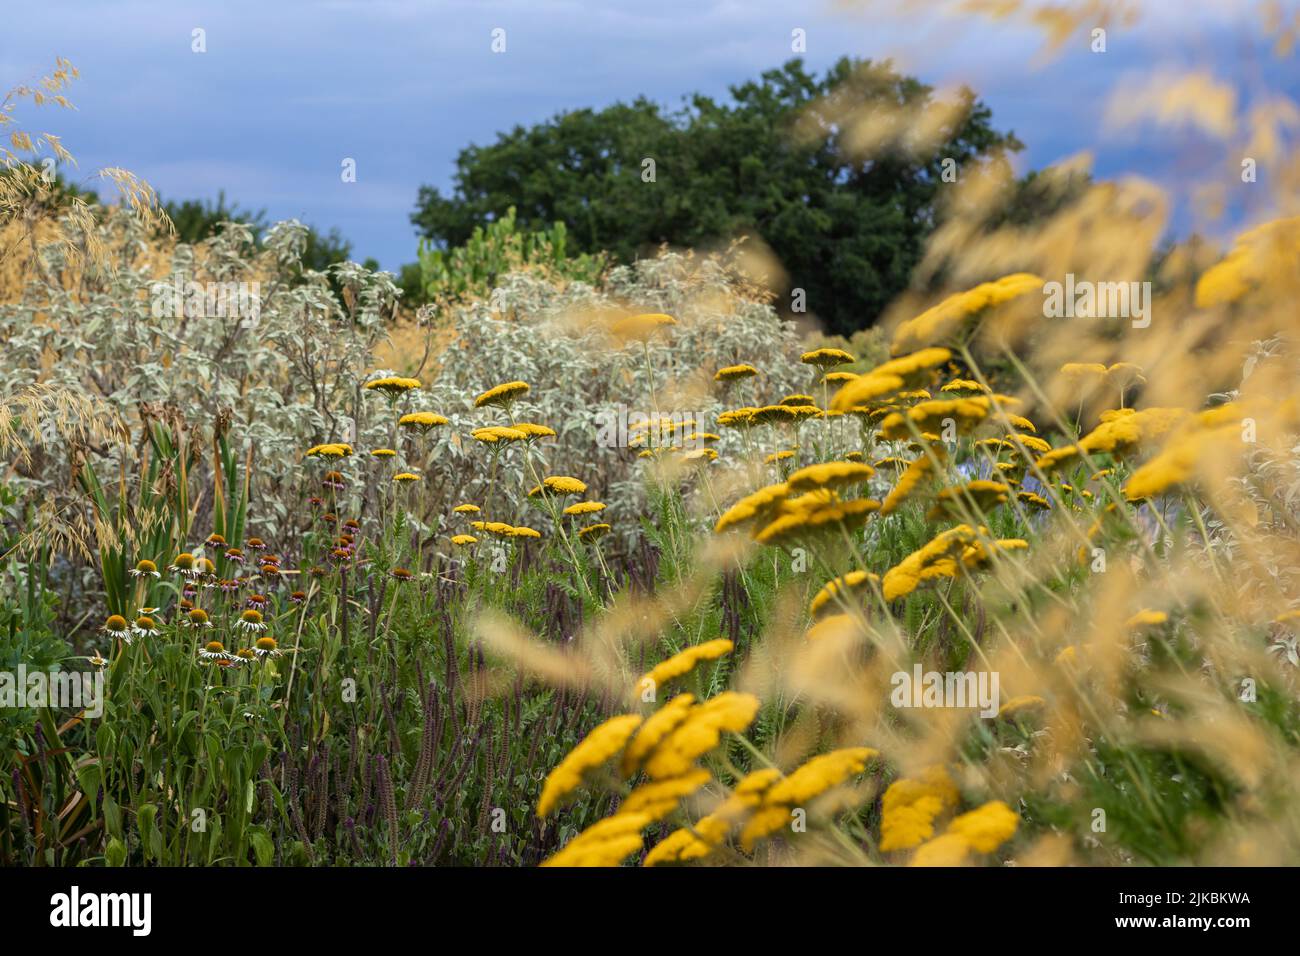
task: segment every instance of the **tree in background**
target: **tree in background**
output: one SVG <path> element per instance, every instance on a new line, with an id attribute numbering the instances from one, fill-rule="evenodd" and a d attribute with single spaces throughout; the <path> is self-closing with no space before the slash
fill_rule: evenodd
<path id="1" fill-rule="evenodd" d="M 608 253 L 626 262 L 664 243 L 697 248 L 743 235 L 757 236 L 773 251 L 828 331 L 846 334 L 871 324 L 889 301 L 904 289 L 935 219 L 945 160 L 952 159 L 958 168 L 1023 148 L 1014 135 L 993 130 L 990 110 L 964 90 L 959 116 L 925 152 L 897 150 L 853 159 L 828 104 L 922 110 L 932 99 L 932 88 L 883 65 L 843 58 L 818 79 L 797 58 L 731 90 L 729 102 L 694 94 L 684 108 L 671 112 L 646 99 L 560 114 L 530 128 L 517 127 L 488 146 L 470 146 L 459 153 L 452 194 L 422 186 L 411 219 L 423 236 L 443 248 L 464 245 L 476 229 L 515 208 L 520 229 L 543 229 L 562 221 L 575 250 Z M 654 160 L 654 182 L 644 181 L 646 159 Z"/>

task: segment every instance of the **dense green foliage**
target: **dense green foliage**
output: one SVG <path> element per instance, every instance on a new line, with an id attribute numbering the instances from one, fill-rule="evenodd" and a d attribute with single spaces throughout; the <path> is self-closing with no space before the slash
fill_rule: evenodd
<path id="1" fill-rule="evenodd" d="M 534 229 L 564 221 L 575 248 L 587 252 L 608 251 L 624 262 L 662 243 L 695 247 L 744 234 L 760 236 L 791 276 L 790 286 L 805 289 L 808 307 L 832 332 L 847 333 L 872 323 L 887 303 L 904 288 L 936 218 L 944 158 L 964 165 L 1022 147 L 1013 135 L 994 130 L 989 110 L 967 91 L 964 115 L 932 150 L 884 154 L 868 161 L 847 158 L 835 119 L 848 103 L 919 110 L 932 100 L 931 88 L 888 67 L 845 59 L 817 78 L 797 59 L 732 89 L 730 102 L 695 94 L 681 110 L 669 111 L 646 99 L 565 113 L 529 128 L 517 127 L 488 146 L 469 146 L 458 155 L 454 192 L 446 197 L 433 187 L 422 187 L 412 221 L 426 237 L 448 247 L 465 243 L 479 226 L 515 207 L 520 225 Z M 795 123 L 811 118 L 821 134 L 814 138 L 795 136 Z M 643 182 L 643 161 L 654 159 L 655 181 Z"/>

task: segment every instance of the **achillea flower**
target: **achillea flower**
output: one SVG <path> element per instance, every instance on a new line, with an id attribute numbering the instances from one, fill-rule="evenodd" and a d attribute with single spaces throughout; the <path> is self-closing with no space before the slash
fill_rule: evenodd
<path id="1" fill-rule="evenodd" d="M 956 807 L 959 800 L 959 793 L 943 766 L 932 766 L 923 771 L 915 778 L 902 778 L 891 784 L 882 797 L 881 839 L 878 847 L 883 852 L 912 849 L 933 836 L 935 820 L 945 812 Z"/>
<path id="2" fill-rule="evenodd" d="M 489 426 L 475 429 L 471 433 L 471 437 L 482 443 L 492 445 L 517 441 L 527 440 L 528 436 L 525 432 L 512 427 L 502 426 Z"/>
<path id="3" fill-rule="evenodd" d="M 747 427 L 754 424 L 753 416 L 757 409 L 752 407 L 743 407 L 720 413 L 717 419 L 718 425 L 722 427 Z"/>
<path id="4" fill-rule="evenodd" d="M 880 508 L 880 502 L 870 499 L 855 499 L 848 501 L 835 503 L 789 514 L 784 514 L 769 523 L 755 535 L 755 540 L 763 544 L 774 545 L 840 526 L 848 528 L 859 526 Z"/>
<path id="5" fill-rule="evenodd" d="M 368 390 L 375 390 L 383 392 L 393 398 L 422 386 L 418 379 L 392 376 L 376 379 L 366 383 L 364 388 Z"/>
<path id="6" fill-rule="evenodd" d="M 630 777 L 634 775 L 645 758 L 674 730 L 685 720 L 695 699 L 691 693 L 683 693 L 674 697 L 666 704 L 647 718 L 625 748 L 621 763 L 621 770 L 624 777 Z"/>
<path id="7" fill-rule="evenodd" d="M 955 337 L 968 322 L 978 319 L 985 311 L 1029 293 L 1042 290 L 1044 284 L 1042 278 L 1026 273 L 1015 273 L 950 296 L 919 315 L 903 323 L 896 329 L 891 349 L 895 355 Z"/>
<path id="8" fill-rule="evenodd" d="M 642 722 L 641 715 L 627 714 L 610 718 L 592 730 L 546 777 L 537 808 L 538 817 L 546 817 L 583 784 L 584 776 L 601 767 L 620 754 Z"/>
<path id="9" fill-rule="evenodd" d="M 569 516 L 584 515 L 596 513 L 605 510 L 606 505 L 600 502 L 592 501 L 585 501 L 575 503 L 563 509 L 563 514 Z"/>
<path id="10" fill-rule="evenodd" d="M 1004 554 L 1013 551 L 1021 551 L 1029 549 L 1028 542 L 1022 539 L 999 539 L 993 542 L 976 541 L 962 551 L 961 558 L 961 567 L 966 570 L 975 570 L 987 567 L 991 562 L 993 554 Z"/>
<path id="11" fill-rule="evenodd" d="M 508 536 L 516 538 L 526 538 L 539 539 L 541 536 L 540 532 L 532 528 L 521 526 L 517 526 L 512 528 Z"/>
<path id="12" fill-rule="evenodd" d="M 801 363 L 813 365 L 824 369 L 856 361 L 853 355 L 843 350 L 835 348 L 820 348 L 802 354 L 800 359 Z"/>
<path id="13" fill-rule="evenodd" d="M 1168 622 L 1168 616 L 1166 612 L 1149 609 L 1143 609 L 1135 614 L 1126 621 L 1125 626 L 1127 630 L 1135 630 L 1142 627 L 1157 626 Z"/>
<path id="14" fill-rule="evenodd" d="M 685 649 L 657 665 L 638 682 L 638 686 L 644 687 L 648 682 L 650 687 L 656 689 L 672 680 L 691 672 L 699 662 L 719 659 L 734 649 L 733 641 L 725 639 L 714 639 Z"/>
<path id="15" fill-rule="evenodd" d="M 1134 471 L 1122 489 L 1128 501 L 1138 501 L 1171 493 L 1194 481 L 1204 463 L 1224 461 L 1242 444 L 1240 426 L 1235 424 L 1206 430 L 1195 430 L 1174 440 L 1156 456 Z"/>
<path id="16" fill-rule="evenodd" d="M 404 428 L 426 432 L 433 428 L 448 424 L 448 419 L 442 415 L 426 411 L 405 414 L 399 418 L 398 425 Z"/>
<path id="17" fill-rule="evenodd" d="M 902 412 L 894 412 L 883 419 L 880 428 L 881 437 L 891 440 L 900 440 L 912 437 L 912 429 L 921 432 L 935 432 L 941 429 L 946 421 L 953 421 L 957 434 L 967 434 L 982 422 L 989 414 L 991 399 L 985 395 L 970 398 L 946 399 L 923 401 Z"/>
<path id="18" fill-rule="evenodd" d="M 417 474 L 409 472 L 402 472 L 393 476 L 392 481 L 401 484 L 419 481 L 421 480 L 421 476 Z"/>
<path id="19" fill-rule="evenodd" d="M 1025 448 L 1040 455 L 1047 454 L 1052 450 L 1050 445 L 1042 439 L 1032 435 L 1016 434 L 1007 434 L 1005 441 L 1017 446 Z"/>
<path id="20" fill-rule="evenodd" d="M 764 464 L 774 464 L 786 460 L 795 458 L 795 452 L 791 450 L 781 450 L 767 455 L 764 460 Z"/>
<path id="21" fill-rule="evenodd" d="M 739 526 L 759 518 L 764 518 L 776 513 L 788 495 L 789 489 L 785 482 L 763 488 L 744 497 L 725 512 L 715 526 L 715 533 L 721 533 L 729 528 Z"/>
<path id="22" fill-rule="evenodd" d="M 587 490 L 587 485 L 579 479 L 567 476 L 550 476 L 544 478 L 541 486 L 536 486 L 528 492 L 528 497 L 536 497 L 542 493 L 543 488 L 559 495 L 575 495 L 584 494 Z"/>
<path id="23" fill-rule="evenodd" d="M 547 426 L 528 422 L 518 422 L 511 425 L 510 427 L 525 434 L 530 441 L 538 439 L 557 436 L 555 430 Z"/>
<path id="24" fill-rule="evenodd" d="M 598 539 L 613 530 L 610 525 L 606 523 L 597 523 L 582 528 L 577 532 L 579 539 L 585 541 L 593 541 Z"/>
<path id="25" fill-rule="evenodd" d="M 832 602 L 842 595 L 849 599 L 873 583 L 878 583 L 880 579 L 878 575 L 863 570 L 856 570 L 831 580 L 816 593 L 810 602 L 809 609 L 811 616 L 816 619 L 833 606 Z"/>
<path id="26" fill-rule="evenodd" d="M 777 404 L 789 406 L 815 406 L 816 402 L 812 396 L 800 393 L 788 395 L 782 398 Z"/>
<path id="27" fill-rule="evenodd" d="M 927 516 L 928 520 L 934 521 L 958 515 L 963 507 L 973 507 L 978 511 L 987 511 L 1007 501 L 1011 488 L 1003 483 L 982 479 L 977 479 L 960 486 L 953 486 L 940 490 L 936 497 L 936 501 Z"/>
<path id="28" fill-rule="evenodd" d="M 476 505 L 468 503 L 460 504 L 453 508 L 453 512 L 461 514 L 480 513 L 481 511 L 480 507 Z"/>
<path id="29" fill-rule="evenodd" d="M 835 614 L 827 614 L 817 619 L 815 624 L 804 633 L 804 640 L 811 643 L 820 641 L 850 642 L 864 635 L 861 619 L 846 613 Z"/>
<path id="30" fill-rule="evenodd" d="M 832 488 L 865 482 L 875 474 L 875 470 L 870 466 L 863 463 L 844 461 L 833 461 L 806 466 L 796 471 L 787 478 L 786 485 L 791 492 L 803 492 L 821 488 Z"/>
<path id="31" fill-rule="evenodd" d="M 542 867 L 615 867 L 629 856 L 641 850 L 643 843 L 640 831 L 654 821 L 646 814 L 620 812 L 611 817 L 599 821 L 577 835 L 562 849 L 542 863 Z"/>
<path id="32" fill-rule="evenodd" d="M 760 701 L 752 695 L 726 691 L 691 708 L 686 719 L 659 744 L 644 762 L 644 770 L 653 779 L 663 779 L 682 776 L 691 770 L 694 761 L 717 746 L 724 732 L 739 733 L 747 728 L 756 716 Z"/>
<path id="33" fill-rule="evenodd" d="M 957 568 L 957 559 L 966 548 L 975 541 L 975 532 L 969 525 L 959 525 L 935 536 L 932 540 L 885 573 L 881 583 L 885 601 L 892 601 L 910 594 L 924 583 L 935 578 L 956 576 Z"/>
<path id="34" fill-rule="evenodd" d="M 860 376 L 856 373 L 840 371 L 828 372 L 822 376 L 821 383 L 828 385 L 842 385 L 855 380 Z"/>
<path id="35" fill-rule="evenodd" d="M 1019 491 L 1017 495 L 1018 500 L 1028 505 L 1044 510 L 1050 509 L 1050 502 L 1043 497 L 1035 493 L 1027 491 Z"/>
<path id="36" fill-rule="evenodd" d="M 743 364 L 724 367 L 718 370 L 715 374 L 715 381 L 724 382 L 733 381 L 757 375 L 759 371 L 751 365 Z"/>
<path id="37" fill-rule="evenodd" d="M 466 534 L 458 534 L 451 537 L 451 541 L 454 545 L 461 546 L 465 546 L 477 543 L 478 539 L 472 535 Z"/>
<path id="38" fill-rule="evenodd" d="M 396 456 L 396 452 L 394 449 L 386 448 L 376 448 L 369 453 L 376 458 L 391 458 Z"/>
<path id="39" fill-rule="evenodd" d="M 966 863 L 970 857 L 971 847 L 967 840 L 959 834 L 943 834 L 920 845 L 908 865 L 912 867 L 949 867 L 960 866 Z"/>
<path id="40" fill-rule="evenodd" d="M 346 443 L 337 442 L 321 444 L 311 447 L 304 453 L 305 457 L 343 458 L 353 454 L 352 447 Z"/>
<path id="41" fill-rule="evenodd" d="M 986 386 L 975 380 L 958 378 L 951 381 L 942 386 L 940 391 L 946 393 L 975 393 L 990 394 L 991 390 Z"/>
<path id="42" fill-rule="evenodd" d="M 794 808 L 810 801 L 865 769 L 867 761 L 879 754 L 874 749 L 862 747 L 843 749 L 812 758 L 788 776 L 773 782 L 741 832 L 740 839 L 742 848 L 747 852 L 751 851 L 758 840 L 782 829 L 790 823 Z"/>
<path id="43" fill-rule="evenodd" d="M 715 449 L 709 448 L 698 448 L 686 452 L 682 454 L 682 460 L 689 462 L 705 463 L 715 461 L 718 457 L 718 453 Z"/>
<path id="44" fill-rule="evenodd" d="M 677 810 L 681 800 L 697 791 L 712 779 L 711 774 L 703 769 L 695 769 L 679 777 L 648 782 L 636 787 L 620 804 L 619 813 L 643 813 L 658 822 Z"/>
<path id="45" fill-rule="evenodd" d="M 712 854 L 724 841 L 737 823 L 749 816 L 760 803 L 767 790 L 782 777 L 775 768 L 765 768 L 749 774 L 738 782 L 732 794 L 712 813 L 696 822 L 691 828 L 683 828 L 673 832 L 648 853 L 643 865 L 654 866 L 669 863 L 682 863 L 704 858 Z"/>
<path id="46" fill-rule="evenodd" d="M 507 523 L 488 521 L 475 521 L 470 524 L 475 530 L 488 533 L 493 534 L 499 537 L 510 537 L 515 528 Z"/>
<path id="47" fill-rule="evenodd" d="M 1012 698 L 1000 707 L 996 716 L 1000 718 L 1012 716 L 1022 711 L 1039 709 L 1046 705 L 1045 699 L 1036 695 L 1021 695 Z"/>
<path id="48" fill-rule="evenodd" d="M 1296 250 L 1300 245 L 1300 216 L 1274 220 L 1248 230 L 1237 237 L 1233 248 L 1223 260 L 1206 270 L 1198 280 L 1195 291 L 1195 306 L 1204 309 L 1233 304 L 1261 290 L 1280 288 L 1284 291 L 1289 287 L 1283 282 L 1276 281 L 1282 277 L 1293 277 L 1296 273 Z"/>
<path id="49" fill-rule="evenodd" d="M 610 324 L 610 331 L 614 337 L 622 340 L 647 341 L 657 330 L 677 325 L 676 321 L 672 316 L 661 313 L 646 313 L 619 318 Z"/>
<path id="50" fill-rule="evenodd" d="M 972 811 L 955 817 L 948 825 L 946 833 L 961 836 L 975 852 L 987 854 L 995 851 L 1015 834 L 1019 821 L 1018 815 L 1003 801 L 995 799 Z"/>
<path id="51" fill-rule="evenodd" d="M 522 381 L 511 381 L 491 388 L 476 397 L 474 402 L 475 407 L 496 406 L 506 407 L 530 390 L 530 386 Z"/>

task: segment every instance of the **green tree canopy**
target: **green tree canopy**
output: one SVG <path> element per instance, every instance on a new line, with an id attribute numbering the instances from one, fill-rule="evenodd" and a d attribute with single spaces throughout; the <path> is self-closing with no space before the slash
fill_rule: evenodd
<path id="1" fill-rule="evenodd" d="M 451 196 L 422 186 L 412 220 L 424 237 L 443 247 L 463 245 L 477 228 L 504 215 L 513 205 L 521 229 L 543 229 L 562 221 L 577 252 L 607 251 L 625 262 L 663 243 L 694 247 L 744 235 L 757 236 L 771 248 L 789 274 L 791 287 L 805 290 L 808 310 L 816 313 L 831 332 L 848 333 L 871 324 L 906 284 L 936 217 L 945 159 L 954 159 L 957 168 L 1023 148 L 1014 135 L 993 129 L 990 110 L 964 89 L 961 110 L 926 151 L 896 149 L 858 160 L 844 147 L 843 112 L 874 108 L 919 110 L 932 101 L 932 88 L 885 65 L 843 58 L 818 79 L 797 59 L 732 89 L 726 102 L 695 94 L 680 110 L 668 111 L 647 99 L 562 113 L 545 122 L 504 133 L 491 146 L 469 146 L 458 154 Z M 655 182 L 643 181 L 643 160 L 654 159 Z"/>

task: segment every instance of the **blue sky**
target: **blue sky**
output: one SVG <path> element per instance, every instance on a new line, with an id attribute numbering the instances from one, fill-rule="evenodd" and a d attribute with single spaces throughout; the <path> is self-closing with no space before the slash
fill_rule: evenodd
<path id="1" fill-rule="evenodd" d="M 337 227 L 353 244 L 356 258 L 372 256 L 389 270 L 415 258 L 416 235 L 408 220 L 420 184 L 448 185 L 457 151 L 471 142 L 489 143 L 498 131 L 544 119 L 560 111 L 644 95 L 673 106 L 694 90 L 714 95 L 791 57 L 791 29 L 806 30 L 808 63 L 818 70 L 843 55 L 895 59 L 898 66 L 935 85 L 968 82 L 992 108 L 997 127 L 1014 130 L 1027 145 L 1020 165 L 1037 168 L 1090 148 L 1102 176 L 1133 172 L 1168 183 L 1187 176 L 1195 163 L 1184 139 L 1167 135 L 1105 134 L 1100 125 L 1106 99 L 1123 78 L 1163 63 L 1201 65 L 1246 89 L 1278 84 L 1295 98 L 1300 90 L 1293 64 L 1271 65 L 1235 1 L 1148 0 L 1137 26 L 1110 28 L 1106 55 L 1089 53 L 1083 40 L 1051 62 L 1035 63 L 1041 38 L 1019 26 L 889 15 L 882 7 L 782 0 L 644 0 L 640 2 L 383 0 L 48 0 L 8 10 L 0 48 L 0 87 L 33 81 L 64 55 L 82 72 L 69 94 L 78 111 L 23 115 L 27 128 L 60 133 L 85 174 L 106 164 L 127 167 L 153 184 L 165 198 L 214 198 L 220 188 L 243 208 L 265 209 L 270 220 L 295 217 L 322 228 Z M 346 156 L 357 160 L 357 183 L 342 183 L 339 165 Z M 491 32 L 506 29 L 506 53 L 491 52 Z M 205 29 L 207 53 L 191 52 L 193 29 Z"/>

